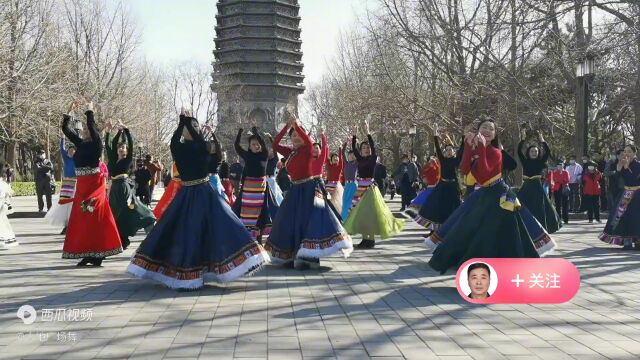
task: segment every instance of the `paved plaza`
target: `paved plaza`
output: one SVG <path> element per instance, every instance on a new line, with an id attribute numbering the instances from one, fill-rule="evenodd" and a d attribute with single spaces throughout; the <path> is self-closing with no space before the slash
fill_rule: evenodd
<path id="1" fill-rule="evenodd" d="M 11 219 L 20 242 L 18 247 L 0 251 L 0 359 L 164 359 L 177 358 L 200 359 L 518 359 L 640 359 L 640 252 L 626 252 L 599 242 L 597 235 L 603 225 L 589 225 L 583 220 L 567 226 L 554 236 L 560 248 L 552 255 L 570 260 L 580 269 L 582 280 L 580 291 L 570 303 L 558 305 L 473 305 L 461 299 L 455 287 L 453 272 L 440 276 L 425 264 L 430 256 L 422 245 L 422 230 L 408 220 L 405 232 L 392 239 L 379 242 L 374 250 L 355 251 L 349 260 L 336 257 L 323 259 L 321 270 L 301 271 L 269 266 L 255 276 L 225 285 L 209 285 L 199 291 L 175 292 L 148 281 L 134 279 L 125 274 L 125 267 L 144 235 L 137 235 L 125 253 L 107 259 L 101 268 L 75 268 L 76 261 L 60 259 L 64 236 L 38 218 Z M 37 322 L 27 326 L 15 316 L 17 309 L 26 303 L 38 310 Z M 399 203 L 390 205 L 397 210 Z"/>

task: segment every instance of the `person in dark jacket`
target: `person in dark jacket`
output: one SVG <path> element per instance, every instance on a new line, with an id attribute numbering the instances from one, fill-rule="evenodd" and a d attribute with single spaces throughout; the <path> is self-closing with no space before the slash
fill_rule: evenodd
<path id="1" fill-rule="evenodd" d="M 46 199 L 47 211 L 52 208 L 53 178 L 53 163 L 47 158 L 44 150 L 40 150 L 35 162 L 35 169 L 34 174 L 38 206 L 38 212 L 44 212 L 44 202 L 42 197 L 45 196 Z"/>
<path id="2" fill-rule="evenodd" d="M 378 155 L 376 166 L 374 169 L 374 180 L 379 188 L 380 191 L 383 197 L 385 197 L 384 196 L 386 192 L 386 186 L 385 181 L 387 177 L 387 171 L 386 167 L 381 161 L 380 155 L 379 157 Z"/>
<path id="3" fill-rule="evenodd" d="M 234 163 L 230 165 L 229 170 L 229 178 L 233 186 L 236 197 L 240 190 L 242 176 L 243 178 L 244 167 L 240 161 L 240 157 L 235 155 L 234 159 L 235 159 Z"/>
<path id="4" fill-rule="evenodd" d="M 137 167 L 134 173 L 136 185 L 137 185 L 136 194 L 145 205 L 149 206 L 151 203 L 150 182 L 152 178 L 152 175 L 150 171 L 145 165 L 143 161 L 139 160 L 137 163 Z"/>
<path id="5" fill-rule="evenodd" d="M 400 191 L 402 202 L 400 211 L 404 211 L 410 204 L 412 199 L 416 197 L 416 191 L 413 185 L 418 180 L 418 170 L 415 163 L 409 161 L 410 159 L 408 155 L 404 154 L 402 160 L 402 162 L 398 167 L 394 173 L 393 176 L 400 189 Z"/>

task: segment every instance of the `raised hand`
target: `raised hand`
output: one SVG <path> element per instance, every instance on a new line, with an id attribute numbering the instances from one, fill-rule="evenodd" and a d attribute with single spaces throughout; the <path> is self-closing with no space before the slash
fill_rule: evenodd
<path id="1" fill-rule="evenodd" d="M 481 144 L 485 147 L 487 142 L 485 137 L 481 134 L 477 134 L 477 143 Z"/>
<path id="2" fill-rule="evenodd" d="M 87 111 L 89 111 L 93 112 L 94 108 L 94 104 L 93 101 L 91 101 L 87 103 L 86 108 L 87 106 Z"/>
<path id="3" fill-rule="evenodd" d="M 257 124 L 254 116 L 251 120 L 251 126 L 252 128 L 257 127 Z"/>
<path id="4" fill-rule="evenodd" d="M 371 134 L 370 133 L 369 121 L 371 117 L 370 113 L 367 117 L 367 118 L 364 123 L 365 125 L 365 130 L 367 135 Z"/>
<path id="5" fill-rule="evenodd" d="M 435 138 L 436 137 L 439 137 L 439 128 L 438 124 L 435 124 L 433 129 L 434 133 Z"/>

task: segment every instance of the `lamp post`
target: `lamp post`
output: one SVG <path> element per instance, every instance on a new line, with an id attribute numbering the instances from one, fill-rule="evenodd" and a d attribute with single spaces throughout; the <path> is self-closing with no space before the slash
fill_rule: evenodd
<path id="1" fill-rule="evenodd" d="M 417 129 L 416 124 L 412 124 L 410 128 L 409 127 L 409 132 L 408 132 L 411 139 L 411 157 L 413 160 L 414 150 L 414 140 L 417 133 Z"/>
<path id="2" fill-rule="evenodd" d="M 590 97 L 589 90 L 589 83 L 595 75 L 595 62 L 592 56 L 587 55 L 584 59 L 583 62 L 576 65 L 576 120 L 576 135 L 575 150 L 576 156 L 584 155 L 588 155 L 588 122 Z"/>

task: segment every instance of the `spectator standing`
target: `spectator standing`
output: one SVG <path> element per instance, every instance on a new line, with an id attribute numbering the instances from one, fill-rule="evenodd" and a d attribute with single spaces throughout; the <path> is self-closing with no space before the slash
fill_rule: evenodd
<path id="1" fill-rule="evenodd" d="M 581 208 L 581 188 L 580 190 L 581 178 L 583 169 L 581 165 L 576 162 L 576 157 L 572 156 L 569 161 L 569 164 L 566 168 L 566 170 L 569 174 L 569 186 L 570 190 L 569 199 L 569 211 L 574 212 L 578 212 Z"/>
<path id="2" fill-rule="evenodd" d="M 611 154 L 604 171 L 604 176 L 606 179 L 607 184 L 606 189 L 607 207 L 610 212 L 615 211 L 616 207 L 616 202 L 620 193 L 624 188 L 624 184 L 623 179 L 619 176 L 617 170 L 616 172 L 619 157 L 623 150 L 618 150 Z"/>
<path id="3" fill-rule="evenodd" d="M 568 224 L 568 215 L 569 211 L 568 207 L 570 191 L 569 182 L 570 179 L 568 171 L 564 169 L 562 161 L 557 164 L 556 168 L 550 171 L 547 178 L 549 185 L 550 191 L 554 200 L 556 211 L 562 218 L 564 223 Z"/>
<path id="4" fill-rule="evenodd" d="M 602 180 L 602 175 L 594 165 L 587 163 L 587 167 L 583 172 L 582 178 L 583 186 L 583 194 L 584 192 L 583 200 L 584 206 L 587 212 L 589 223 L 593 223 L 594 218 L 599 223 L 601 223 L 600 216 L 600 209 L 599 202 L 601 191 L 600 181 Z"/>
<path id="5" fill-rule="evenodd" d="M 35 162 L 35 176 L 34 174 L 39 213 L 44 211 L 44 206 L 43 195 L 46 199 L 47 211 L 52 208 L 53 179 L 53 163 L 47 158 L 44 150 L 40 150 Z"/>
<path id="6" fill-rule="evenodd" d="M 383 197 L 385 197 L 384 196 L 386 192 L 386 186 L 385 181 L 387 177 L 387 171 L 386 166 L 381 162 L 381 158 L 382 157 L 378 156 L 376 166 L 374 169 L 374 180 L 376 183 Z"/>

